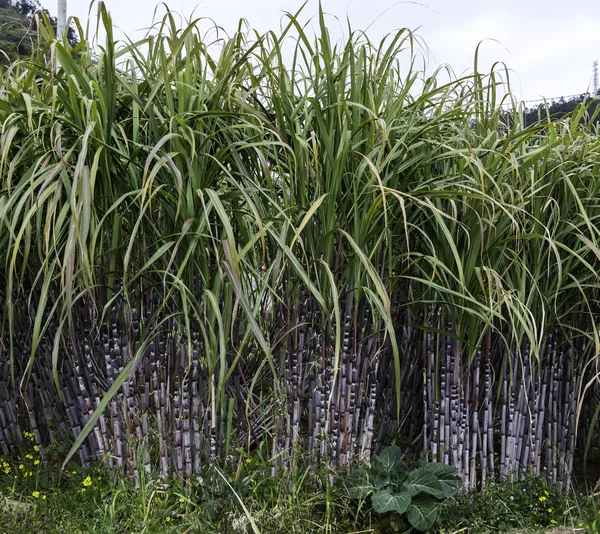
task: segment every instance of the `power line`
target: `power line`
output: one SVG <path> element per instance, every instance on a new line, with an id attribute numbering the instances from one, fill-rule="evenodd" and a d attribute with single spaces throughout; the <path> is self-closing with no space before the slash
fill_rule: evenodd
<path id="1" fill-rule="evenodd" d="M 538 102 L 549 101 L 553 101 L 572 98 L 579 97 L 586 94 L 585 91 L 584 93 L 580 93 L 571 95 L 563 95 L 555 97 L 546 97 L 537 99 L 527 100 L 526 100 L 521 101 L 525 103 Z"/>
<path id="2" fill-rule="evenodd" d="M 576 94 L 568 95 L 564 95 L 552 97 L 545 97 L 537 99 L 523 100 L 517 100 L 518 103 L 523 103 L 527 104 L 530 103 L 543 102 L 547 102 L 558 101 L 562 99 L 564 100 L 572 98 L 576 98 L 586 94 L 590 96 L 589 93 L 584 92 Z M 509 103 L 504 104 L 504 106 L 511 106 L 511 104 Z"/>

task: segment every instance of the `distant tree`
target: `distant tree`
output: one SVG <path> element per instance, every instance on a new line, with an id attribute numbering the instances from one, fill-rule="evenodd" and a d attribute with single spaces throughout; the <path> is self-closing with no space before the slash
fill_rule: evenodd
<path id="1" fill-rule="evenodd" d="M 524 125 L 527 126 L 543 125 L 549 121 L 557 121 L 572 114 L 576 110 L 577 106 L 581 105 L 585 106 L 585 111 L 580 120 L 581 122 L 590 123 L 600 128 L 600 94 L 594 95 L 586 93 L 565 100 L 564 96 L 555 101 L 542 103 L 537 106 L 526 109 L 523 115 Z M 501 122 L 504 128 L 511 128 L 514 123 L 514 116 L 512 112 L 507 110 L 502 113 Z"/>
<path id="2" fill-rule="evenodd" d="M 56 30 L 57 25 L 57 18 L 50 15 L 49 11 L 41 6 L 39 0 L 12 0 L 13 5 L 19 12 L 21 14 L 31 20 L 37 12 L 44 12 Z M 67 37 L 71 45 L 75 45 L 77 42 L 77 38 L 73 27 L 69 26 L 67 33 Z M 8 0 L 8 4 L 12 1 Z"/>
<path id="3" fill-rule="evenodd" d="M 584 103 L 588 106 L 587 111 L 587 117 L 583 117 L 586 120 L 594 116 L 596 110 L 599 104 L 598 98 L 591 100 L 591 95 L 587 94 L 581 94 L 581 95 L 569 98 L 568 100 L 562 97 L 559 100 L 548 103 L 543 103 L 533 108 L 529 108 L 526 112 L 524 117 L 526 126 L 532 125 L 541 122 L 547 121 L 549 116 L 551 120 L 558 120 L 573 112 L 577 106 Z M 600 117 L 594 117 L 594 123 L 598 124 Z"/>
<path id="4" fill-rule="evenodd" d="M 40 3 L 36 0 L 13 0 L 12 5 L 23 15 L 30 18 L 38 11 L 42 10 Z"/>
<path id="5" fill-rule="evenodd" d="M 55 30 L 58 23 L 56 17 L 51 16 L 48 10 L 42 7 L 39 0 L 0 0 L 0 63 L 10 62 L 30 54 L 32 45 L 35 38 L 34 34 L 37 29 L 35 17 L 36 13 L 45 13 Z M 67 31 L 68 42 L 73 46 L 78 42 L 74 28 L 70 26 Z"/>

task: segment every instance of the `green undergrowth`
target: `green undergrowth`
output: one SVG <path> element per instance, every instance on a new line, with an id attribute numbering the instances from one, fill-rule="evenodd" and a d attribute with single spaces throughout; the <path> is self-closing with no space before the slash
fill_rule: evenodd
<path id="1" fill-rule="evenodd" d="M 28 533 L 37 532 L 60 533 L 211 533 L 306 533 L 315 532 L 346 533 L 362 531 L 372 532 L 368 511 L 357 513 L 355 506 L 343 493 L 338 474 L 311 467 L 296 470 L 292 475 L 283 473 L 271 477 L 269 465 L 258 456 L 242 455 L 237 465 L 230 465 L 227 469 L 211 468 L 185 485 L 176 479 L 167 481 L 144 475 L 142 464 L 138 472 L 138 482 L 134 484 L 102 464 L 84 471 L 73 461 L 63 470 L 53 467 L 59 465 L 60 447 L 47 451 L 49 462 L 41 461 L 41 452 L 31 441 L 31 435 L 26 435 L 31 443 L 17 460 L 0 459 L 0 533 Z"/>
<path id="2" fill-rule="evenodd" d="M 460 533 L 487 534 L 506 532 L 544 532 L 562 527 L 581 533 L 590 531 L 586 526 L 592 522 L 593 495 L 582 492 L 559 493 L 541 477 L 528 477 L 523 480 L 494 483 L 487 486 L 484 494 L 479 493 L 467 495 L 446 502 L 441 508 L 438 530 L 440 534 Z"/>
<path id="3" fill-rule="evenodd" d="M 316 484 L 309 485 L 296 492 L 290 492 L 282 478 L 248 481 L 249 485 L 233 484 L 231 490 L 214 492 L 202 479 L 186 486 L 174 481 L 166 483 L 150 479 L 140 488 L 125 480 L 114 483 L 98 469 L 87 472 L 68 472 L 60 478 L 39 476 L 35 472 L 31 480 L 12 483 L 8 477 L 2 478 L 2 495 L 4 502 L 0 516 L 0 532 L 21 533 L 41 532 L 60 533 L 160 533 L 164 532 L 225 533 L 267 532 L 298 533 L 319 532 L 344 533 L 354 531 L 354 519 L 349 510 L 336 510 L 341 504 L 338 498 L 334 503 L 326 492 L 318 490 Z M 245 510 L 239 503 L 238 496 L 244 504 Z"/>
<path id="4" fill-rule="evenodd" d="M 348 497 L 343 484 L 345 474 L 325 471 L 313 466 L 272 476 L 267 462 L 260 456 L 242 455 L 237 464 L 231 464 L 227 469 L 211 468 L 187 485 L 174 480 L 166 481 L 144 476 L 142 466 L 137 485 L 102 465 L 84 471 L 75 462 L 60 470 L 51 466 L 59 465 L 60 447 L 43 452 L 50 461 L 43 463 L 40 452 L 27 434 L 30 444 L 16 460 L 0 459 L 0 533 L 28 533 L 37 532 L 60 533 L 232 533 L 358 533 L 389 534 L 396 532 L 415 532 L 404 524 L 375 514 L 367 502 L 360 507 Z M 576 532 L 593 532 L 595 504 L 590 496 L 580 494 L 560 495 L 540 478 L 528 478 L 522 481 L 488 485 L 485 495 L 473 494 L 447 500 L 440 508 L 439 517 L 430 531 L 438 534 L 516 532 L 547 532 L 551 527 L 565 526 Z"/>

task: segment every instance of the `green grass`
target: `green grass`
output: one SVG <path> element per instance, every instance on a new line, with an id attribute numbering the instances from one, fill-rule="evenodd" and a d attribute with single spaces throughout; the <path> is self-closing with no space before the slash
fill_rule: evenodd
<path id="1" fill-rule="evenodd" d="M 354 511 L 340 495 L 328 495 L 323 484 L 325 477 L 317 472 L 298 473 L 296 482 L 302 479 L 299 486 L 290 491 L 291 480 L 271 477 L 254 469 L 240 481 L 230 480 L 231 487 L 216 489 L 219 481 L 209 477 L 197 478 L 184 486 L 176 482 L 147 479 L 137 486 L 127 481 L 116 481 L 108 479 L 106 470 L 100 467 L 85 471 L 75 468 L 53 473 L 25 462 L 25 469 L 20 471 L 19 464 L 12 465 L 11 476 L 0 476 L 0 492 L 3 504 L 0 514 L 0 531 L 15 533 L 45 532 L 52 533 L 158 533 L 162 532 L 231 533 L 253 532 L 252 521 L 257 528 L 256 532 L 306 533 L 313 532 L 348 533 L 354 531 L 356 526 Z"/>
<path id="2" fill-rule="evenodd" d="M 269 465 L 261 461 L 259 456 L 246 459 L 237 471 L 224 472 L 214 467 L 184 484 L 174 480 L 163 480 L 143 473 L 143 465 L 139 464 L 141 475 L 135 484 L 100 465 L 85 470 L 71 461 L 63 470 L 56 467 L 67 450 L 59 445 L 44 452 L 52 462 L 44 466 L 38 449 L 29 433 L 25 438 L 27 444 L 21 457 L 13 460 L 0 459 L 0 486 L 0 532 L 21 533 L 133 533 L 192 532 L 206 534 L 220 532 L 226 534 L 253 532 L 302 534 L 311 532 L 350 533 L 358 526 L 357 518 L 364 518 L 343 494 L 338 483 L 339 474 L 309 467 L 291 476 L 271 477 Z"/>
<path id="3" fill-rule="evenodd" d="M 328 533 L 333 534 L 412 532 L 406 528 L 394 529 L 400 523 L 392 517 L 380 516 L 374 513 L 367 502 L 359 505 L 347 497 L 342 485 L 343 473 L 311 467 L 275 477 L 270 476 L 269 464 L 262 462 L 259 456 L 248 457 L 237 471 L 218 472 L 211 470 L 185 484 L 172 480 L 166 481 L 150 476 L 141 476 L 137 484 L 112 476 L 101 464 L 85 470 L 73 463 L 63 470 L 41 465 L 39 450 L 35 450 L 31 436 L 26 436 L 28 444 L 21 458 L 10 461 L 0 459 L 0 500 L 0 532 L 29 534 L 33 532 L 76 534 L 81 533 L 164 533 L 233 534 L 237 533 L 290 534 Z M 448 500 L 440 508 L 441 514 L 431 531 L 440 534 L 540 533 L 557 526 L 574 528 L 581 533 L 586 524 L 591 526 L 594 519 L 593 497 L 582 494 L 562 495 L 542 478 L 530 478 L 515 483 L 505 482 L 489 486 L 484 496 L 473 494 Z M 60 446 L 46 453 L 58 457 L 66 451 Z"/>
<path id="4" fill-rule="evenodd" d="M 250 521 L 231 495 L 221 497 L 214 512 L 199 483 L 184 487 L 173 483 L 163 484 L 158 481 L 147 481 L 145 487 L 136 489 L 130 482 L 113 483 L 108 480 L 103 469 L 84 472 L 68 473 L 50 483 L 40 476 L 35 483 L 12 484 L 4 477 L 0 479 L 2 499 L 9 498 L 11 505 L 3 505 L 0 514 L 0 532 L 29 534 L 33 532 L 56 533 L 142 533 L 181 532 L 234 534 L 252 532 Z M 396 532 L 389 524 L 367 509 L 360 512 L 335 489 L 329 497 L 316 484 L 307 482 L 306 488 L 288 494 L 288 480 L 263 478 L 255 474 L 248 482 L 252 492 L 242 498 L 248 513 L 261 533 L 301 534 L 316 533 L 349 534 L 355 532 L 386 534 Z M 431 531 L 441 534 L 461 532 L 475 534 L 544 532 L 558 525 L 574 528 L 582 533 L 589 516 L 585 496 L 576 504 L 554 493 L 548 495 L 554 513 L 547 513 L 548 507 L 533 512 L 524 504 L 509 498 L 520 499 L 527 496 L 509 484 L 499 487 L 483 500 L 480 496 L 443 505 L 442 514 Z M 92 485 L 84 486 L 87 475 L 91 477 Z M 397 532 L 409 532 L 403 528 Z"/>
<path id="5" fill-rule="evenodd" d="M 580 490 L 562 494 L 539 477 L 526 477 L 525 479 L 513 482 L 505 481 L 492 484 L 488 486 L 484 495 L 472 494 L 468 497 L 445 503 L 441 512 L 440 531 L 446 534 L 459 531 L 481 534 L 490 534 L 496 532 L 505 532 L 546 531 L 553 528 L 570 528 L 583 532 L 592 519 L 590 512 L 593 499 L 592 495 Z"/>

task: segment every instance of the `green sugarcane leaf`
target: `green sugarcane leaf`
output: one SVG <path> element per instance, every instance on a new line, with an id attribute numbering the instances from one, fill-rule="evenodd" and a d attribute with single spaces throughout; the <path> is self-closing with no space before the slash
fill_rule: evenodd
<path id="1" fill-rule="evenodd" d="M 388 489 L 380 490 L 374 493 L 372 497 L 372 505 L 374 510 L 378 513 L 383 513 L 395 511 L 400 514 L 405 513 L 411 503 L 411 497 L 407 492 L 393 493 Z"/>
<path id="2" fill-rule="evenodd" d="M 313 203 L 310 209 L 306 213 L 297 229 L 295 229 L 295 234 L 289 246 L 290 250 L 293 250 L 294 244 L 301 234 L 303 230 L 311 219 L 322 203 L 325 199 L 329 193 L 325 193 Z"/>
<path id="3" fill-rule="evenodd" d="M 437 517 L 437 507 L 435 501 L 429 496 L 418 496 L 413 498 L 407 509 L 407 518 L 411 525 L 420 531 L 426 531 L 432 527 Z"/>

